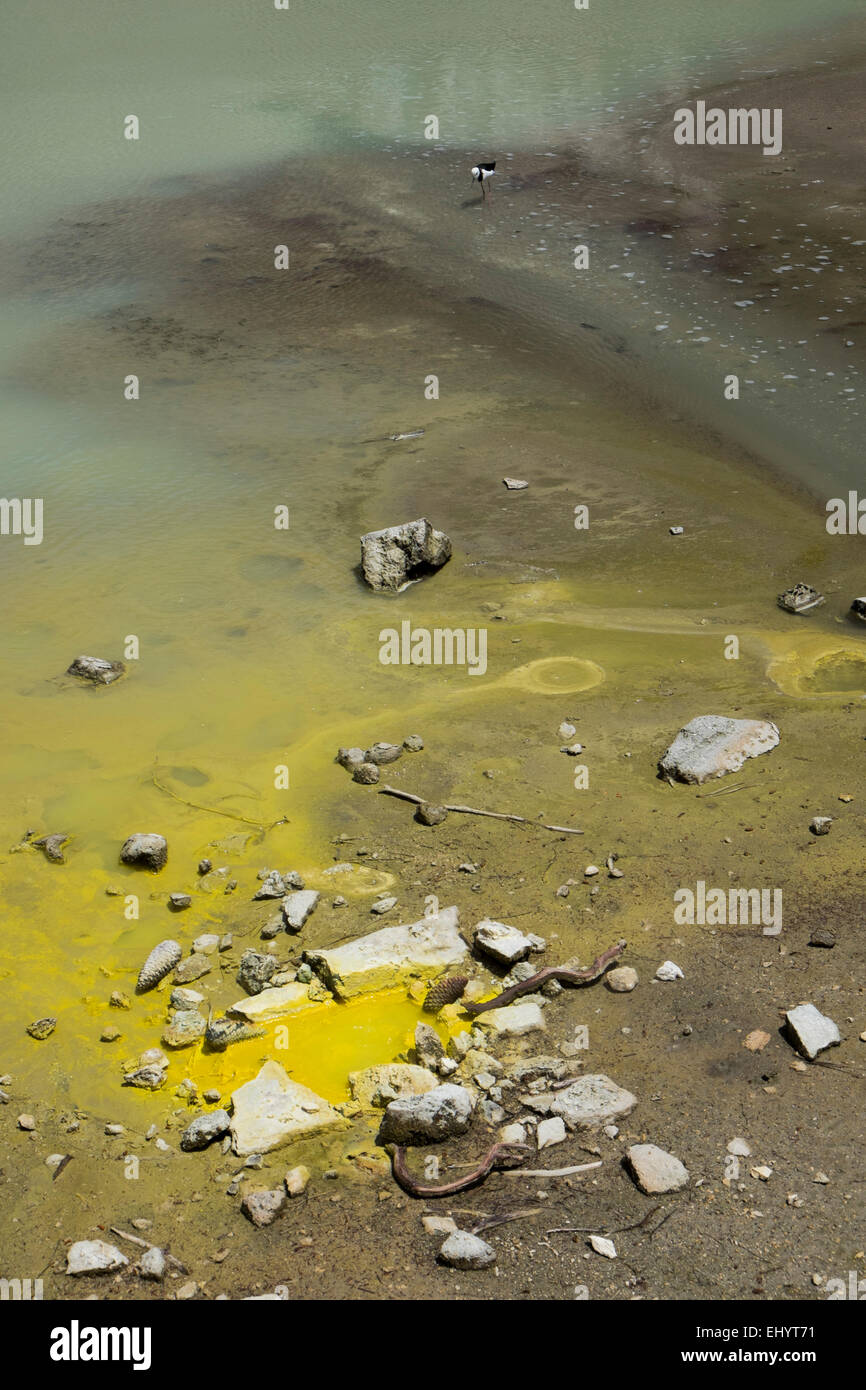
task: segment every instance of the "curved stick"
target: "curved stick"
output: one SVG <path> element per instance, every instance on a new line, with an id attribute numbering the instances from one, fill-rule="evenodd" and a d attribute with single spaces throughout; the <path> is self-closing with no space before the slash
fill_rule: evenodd
<path id="1" fill-rule="evenodd" d="M 438 1186 L 419 1183 L 409 1172 L 406 1161 L 406 1148 L 396 1144 L 392 1157 L 392 1171 L 395 1179 L 405 1192 L 417 1197 L 436 1197 L 453 1195 L 483 1180 L 496 1168 L 516 1168 L 526 1162 L 531 1154 L 526 1146 L 497 1142 L 488 1152 L 478 1165 L 467 1175 L 450 1183 Z"/>
<path id="2" fill-rule="evenodd" d="M 602 954 L 585 970 L 572 970 L 565 966 L 548 966 L 529 978 L 512 986 L 493 999 L 482 1003 L 462 1002 L 461 1008 L 472 1016 L 494 1009 L 506 1006 L 521 995 L 535 991 L 547 981 L 552 980 L 575 986 L 591 984 L 600 978 L 615 959 L 622 954 L 627 944 L 626 940 L 621 940 Z"/>

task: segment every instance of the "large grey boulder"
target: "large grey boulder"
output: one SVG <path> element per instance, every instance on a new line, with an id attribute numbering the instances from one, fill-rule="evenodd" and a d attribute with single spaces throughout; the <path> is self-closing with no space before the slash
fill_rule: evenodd
<path id="1" fill-rule="evenodd" d="M 659 769 L 662 774 L 690 784 L 699 784 L 709 779 L 739 771 L 745 761 L 772 750 L 780 742 L 780 733 L 775 724 L 764 720 L 734 719 L 722 716 L 704 715 L 691 720 L 678 734 L 659 762 Z"/>
<path id="2" fill-rule="evenodd" d="M 376 591 L 398 591 L 444 565 L 451 556 L 452 549 L 450 539 L 443 533 L 436 530 L 425 517 L 416 521 L 366 534 L 361 537 L 361 556 L 364 579 Z"/>
<path id="3" fill-rule="evenodd" d="M 419 1095 L 394 1100 L 387 1107 L 377 1137 L 377 1143 L 419 1144 L 430 1143 L 462 1135 L 470 1126 L 474 1105 L 474 1097 L 462 1086 L 446 1083 Z"/>

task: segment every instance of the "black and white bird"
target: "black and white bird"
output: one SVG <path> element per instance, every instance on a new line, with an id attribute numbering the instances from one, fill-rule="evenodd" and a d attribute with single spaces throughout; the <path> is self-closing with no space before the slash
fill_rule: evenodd
<path id="1" fill-rule="evenodd" d="M 480 183 L 482 192 L 482 199 L 486 198 L 486 182 L 494 175 L 496 167 L 496 161 L 485 163 L 480 163 L 472 167 L 471 172 L 473 180 Z"/>

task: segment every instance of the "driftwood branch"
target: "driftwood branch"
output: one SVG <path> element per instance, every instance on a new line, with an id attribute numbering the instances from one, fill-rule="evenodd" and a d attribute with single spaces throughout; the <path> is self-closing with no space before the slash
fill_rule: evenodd
<path id="1" fill-rule="evenodd" d="M 584 832 L 580 829 L 537 822 L 512 813 L 499 813 L 463 805 L 442 803 L 444 809 L 450 812 L 474 815 L 541 828 L 556 833 L 583 835 Z M 427 804 L 427 799 L 387 785 L 379 789 L 381 794 L 390 795 L 417 805 Z"/>

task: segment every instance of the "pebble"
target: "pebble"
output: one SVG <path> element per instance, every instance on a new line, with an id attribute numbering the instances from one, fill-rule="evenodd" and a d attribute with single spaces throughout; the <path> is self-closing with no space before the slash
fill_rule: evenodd
<path id="1" fill-rule="evenodd" d="M 386 896 L 379 899 L 372 904 L 370 909 L 371 913 L 378 915 L 382 915 L 390 911 L 397 905 L 398 899 L 394 896 Z"/>
<path id="2" fill-rule="evenodd" d="M 564 1121 L 559 1115 L 541 1121 L 538 1125 L 536 1136 L 538 1150 L 563 1142 L 566 1138 L 566 1129 Z"/>
<path id="3" fill-rule="evenodd" d="M 208 933 L 204 933 L 196 938 L 193 942 L 193 951 L 206 955 L 215 954 L 218 950 L 220 938 L 218 934 Z"/>
<path id="4" fill-rule="evenodd" d="M 110 1272 L 128 1265 L 128 1259 L 117 1247 L 100 1240 L 83 1240 L 72 1244 L 67 1253 L 67 1263 L 66 1274 L 73 1275 L 104 1273 Z"/>
<path id="5" fill-rule="evenodd" d="M 647 1194 L 665 1193 L 678 1190 L 689 1182 L 689 1172 L 679 1159 L 652 1144 L 631 1145 L 626 1154 L 627 1164 L 638 1187 Z"/>
<path id="6" fill-rule="evenodd" d="M 563 721 L 560 725 L 557 732 L 559 738 L 566 740 L 573 738 L 577 731 L 575 725 L 568 721 Z"/>
<path id="7" fill-rule="evenodd" d="M 199 1291 L 199 1285 L 194 1281 L 189 1281 L 178 1288 L 175 1295 L 176 1299 L 180 1301 L 188 1301 L 194 1298 Z"/>
<path id="8" fill-rule="evenodd" d="M 142 1278 L 155 1281 L 160 1281 L 164 1278 L 166 1266 L 165 1254 L 159 1247 L 151 1246 L 142 1255 L 137 1268 Z"/>
<path id="9" fill-rule="evenodd" d="M 495 1263 L 495 1250 L 479 1237 L 465 1231 L 457 1229 L 448 1236 L 439 1251 L 439 1258 L 445 1264 L 453 1268 L 464 1270 L 479 1270 L 487 1268 Z"/>
<path id="10" fill-rule="evenodd" d="M 183 1151 L 188 1152 L 204 1149 L 215 1139 L 220 1137 L 228 1131 L 231 1122 L 228 1114 L 223 1108 L 198 1116 L 187 1128 L 182 1135 L 180 1146 Z"/>
<path id="11" fill-rule="evenodd" d="M 403 742 L 403 747 L 408 751 L 415 752 L 422 751 L 424 747 L 424 742 L 422 737 L 417 734 L 413 734 L 406 737 Z"/>
<path id="12" fill-rule="evenodd" d="M 291 1198 L 300 1195 L 305 1191 L 310 1179 L 310 1171 L 303 1165 L 299 1165 L 286 1172 L 284 1180 L 287 1193 Z"/>
<path id="13" fill-rule="evenodd" d="M 174 892 L 169 895 L 169 906 L 172 911 L 182 911 L 191 907 L 192 901 L 190 894 Z"/>
<path id="14" fill-rule="evenodd" d="M 278 1217 L 285 1207 L 287 1199 L 287 1194 L 285 1188 L 271 1190 L 257 1190 L 247 1193 L 243 1199 L 241 1209 L 255 1227 L 261 1228 L 271 1224 Z"/>
<path id="15" fill-rule="evenodd" d="M 657 969 L 655 978 L 661 981 L 672 981 L 684 978 L 683 972 L 679 966 L 671 961 L 666 961 Z"/>
<path id="16" fill-rule="evenodd" d="M 584 876 L 588 878 L 598 875 L 599 871 L 598 866 L 591 864 L 584 869 Z"/>
<path id="17" fill-rule="evenodd" d="M 614 992 L 630 992 L 635 989 L 639 981 L 638 973 L 632 966 L 619 966 L 608 972 L 605 977 L 605 982 L 608 988 Z"/>
<path id="18" fill-rule="evenodd" d="M 597 1235 L 591 1235 L 588 1242 L 595 1252 L 609 1259 L 616 1259 L 617 1253 L 614 1242 L 607 1238 Z"/>
<path id="19" fill-rule="evenodd" d="M 117 1136 L 125 1134 L 125 1126 L 119 1123 L 107 1123 L 105 1126 L 104 1131 L 106 1135 Z"/>
<path id="20" fill-rule="evenodd" d="M 25 1113 L 18 1116 L 17 1123 L 19 1128 L 23 1131 L 34 1131 L 36 1128 L 36 1122 L 34 1117 L 29 1114 Z"/>
<path id="21" fill-rule="evenodd" d="M 352 776 L 354 782 L 364 785 L 374 785 L 378 783 L 380 776 L 379 768 L 375 763 L 363 762 L 354 767 Z"/>
<path id="22" fill-rule="evenodd" d="M 823 927 L 817 927 L 812 932 L 809 940 L 809 944 L 816 947 L 833 948 L 836 943 L 836 935 L 830 930 Z"/>
<path id="23" fill-rule="evenodd" d="M 519 1122 L 513 1122 L 502 1127 L 500 1131 L 500 1140 L 502 1143 L 522 1145 L 526 1143 L 527 1135 L 525 1125 Z"/>
<path id="24" fill-rule="evenodd" d="M 727 1152 L 733 1155 L 745 1157 L 751 1156 L 751 1149 L 747 1141 L 738 1137 L 736 1137 L 727 1143 Z"/>
<path id="25" fill-rule="evenodd" d="M 213 967 L 205 954 L 193 953 L 178 964 L 175 971 L 175 980 L 181 984 L 190 983 L 209 973 Z"/>
<path id="26" fill-rule="evenodd" d="M 785 1013 L 787 1029 L 793 1043 L 802 1054 L 813 1060 L 825 1048 L 841 1043 L 840 1031 L 834 1021 L 823 1014 L 811 1003 L 804 1003 Z"/>
<path id="27" fill-rule="evenodd" d="M 453 1218 L 434 1215 L 424 1215 L 422 1219 L 422 1226 L 427 1234 L 448 1235 L 457 1232 L 458 1228 Z"/>
<path id="28" fill-rule="evenodd" d="M 445 807 L 425 802 L 418 806 L 415 815 L 417 821 L 428 826 L 437 826 L 446 820 L 448 813 Z"/>
<path id="29" fill-rule="evenodd" d="M 816 816 L 811 820 L 809 828 L 815 836 L 822 836 L 828 834 L 833 821 L 833 817 L 823 816 Z"/>
<path id="30" fill-rule="evenodd" d="M 113 991 L 110 996 L 109 1001 L 110 1006 L 118 1009 L 129 1010 L 131 1007 L 131 1001 L 128 995 L 120 991 Z"/>
<path id="31" fill-rule="evenodd" d="M 26 1032 L 33 1038 L 37 1040 L 45 1040 L 53 1033 L 56 1027 L 57 1021 L 56 1017 L 47 1017 L 34 1021 L 26 1027 Z"/>
<path id="32" fill-rule="evenodd" d="M 121 1037 L 121 1033 L 119 1029 L 112 1025 L 107 1025 L 102 1030 L 100 1036 L 100 1041 L 107 1042 L 112 1042 L 117 1040 Z"/>

